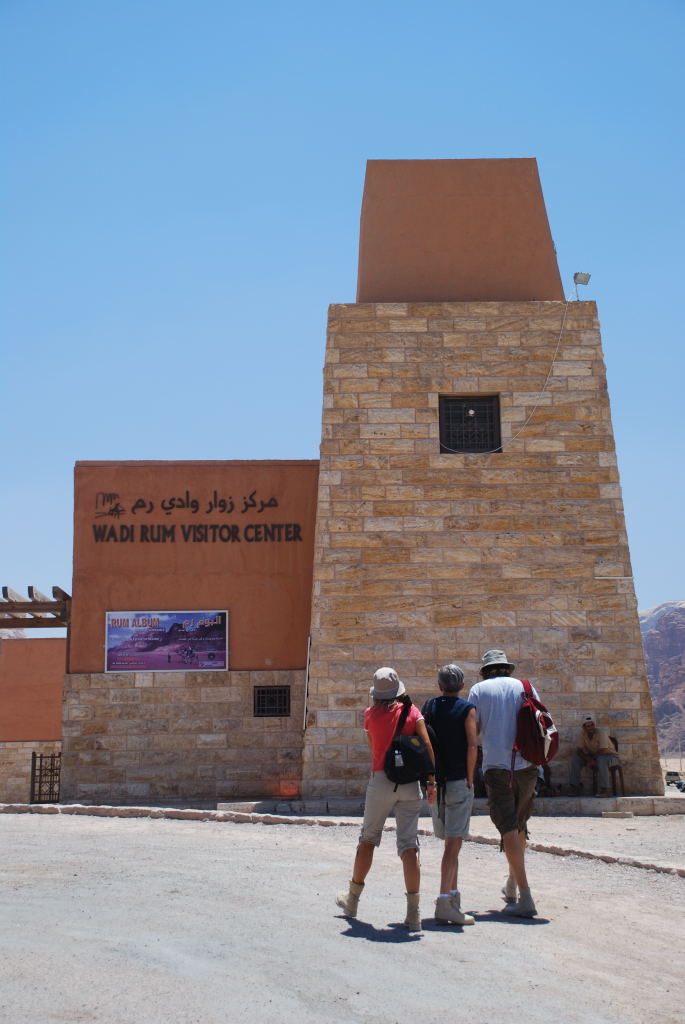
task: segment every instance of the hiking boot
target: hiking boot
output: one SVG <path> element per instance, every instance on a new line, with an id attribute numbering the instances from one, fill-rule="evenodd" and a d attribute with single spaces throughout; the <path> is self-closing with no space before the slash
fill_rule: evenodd
<path id="1" fill-rule="evenodd" d="M 456 895 L 451 897 L 445 896 L 439 896 L 436 901 L 435 914 L 436 921 L 443 923 L 453 923 L 459 925 L 473 925 L 475 922 L 474 918 L 470 915 L 463 913 L 460 908 L 460 896 Z"/>
<path id="2" fill-rule="evenodd" d="M 508 876 L 504 886 L 501 890 L 502 895 L 506 903 L 516 903 L 518 891 L 516 882 L 514 878 Z"/>
<path id="3" fill-rule="evenodd" d="M 414 932 L 422 930 L 421 918 L 419 906 L 420 893 L 406 893 L 407 905 L 407 911 L 404 923 L 408 930 Z"/>
<path id="4" fill-rule="evenodd" d="M 509 915 L 525 918 L 533 918 L 537 913 L 530 889 L 521 889 L 518 900 L 507 904 L 504 908 L 503 912 Z"/>
<path id="5" fill-rule="evenodd" d="M 349 887 L 349 891 L 346 893 L 342 892 L 337 895 L 336 902 L 337 906 L 341 908 L 344 912 L 345 916 L 353 919 L 356 918 L 359 899 L 364 887 L 364 883 L 356 883 L 350 880 Z"/>

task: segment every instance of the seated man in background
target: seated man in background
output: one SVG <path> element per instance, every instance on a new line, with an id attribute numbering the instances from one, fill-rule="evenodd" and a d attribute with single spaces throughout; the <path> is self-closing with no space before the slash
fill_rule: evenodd
<path id="1" fill-rule="evenodd" d="M 592 768 L 596 766 L 598 773 L 598 795 L 607 797 L 610 793 L 609 786 L 609 767 L 621 763 L 611 740 L 605 730 L 597 728 L 592 717 L 588 716 L 583 721 L 577 742 L 576 751 L 570 759 L 569 779 L 572 793 L 577 794 L 582 792 L 581 772 L 584 767 Z"/>

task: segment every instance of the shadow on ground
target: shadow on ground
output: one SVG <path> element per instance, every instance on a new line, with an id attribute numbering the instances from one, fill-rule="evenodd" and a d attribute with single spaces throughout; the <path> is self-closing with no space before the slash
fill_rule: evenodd
<path id="1" fill-rule="evenodd" d="M 403 924 L 398 922 L 389 924 L 386 928 L 379 929 L 372 925 L 358 920 L 345 919 L 342 915 L 336 915 L 348 924 L 348 930 L 340 933 L 344 937 L 357 938 L 372 942 L 403 944 L 415 942 L 420 939 L 421 933 L 409 932 Z"/>

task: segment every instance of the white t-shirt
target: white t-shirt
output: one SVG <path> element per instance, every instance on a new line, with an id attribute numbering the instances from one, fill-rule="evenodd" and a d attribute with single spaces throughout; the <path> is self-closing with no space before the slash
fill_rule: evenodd
<path id="1" fill-rule="evenodd" d="M 515 740 L 517 715 L 522 703 L 521 696 L 523 689 L 521 681 L 512 677 L 499 676 L 474 684 L 469 693 L 468 700 L 475 705 L 478 723 L 480 727 L 479 740 L 483 749 L 483 772 L 493 767 L 510 770 L 512 749 Z M 525 768 L 530 764 L 517 753 L 514 766 L 515 771 Z M 539 699 L 534 687 L 533 694 Z"/>

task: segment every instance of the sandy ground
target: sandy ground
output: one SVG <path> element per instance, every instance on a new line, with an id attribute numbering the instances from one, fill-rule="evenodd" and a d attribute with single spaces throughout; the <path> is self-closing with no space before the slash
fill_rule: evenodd
<path id="1" fill-rule="evenodd" d="M 0 1019 L 4 1023 L 183 1024 L 353 1022 L 477 1022 L 512 1013 L 534 1024 L 555 1020 L 567 1024 L 679 1024 L 683 1019 L 683 990 L 685 878 L 601 861 L 530 852 L 529 871 L 540 916 L 531 922 L 508 919 L 500 912 L 503 858 L 494 846 L 467 842 L 462 853 L 461 878 L 464 908 L 476 914 L 477 925 L 463 929 L 435 925 L 431 918 L 442 845 L 432 837 L 422 838 L 424 932 L 413 936 L 401 927 L 405 903 L 393 833 L 387 833 L 370 874 L 356 923 L 343 919 L 334 904 L 334 894 L 348 880 L 358 825 L 328 827 L 8 814 L 0 816 L 2 884 L 0 891 Z M 585 839 L 603 845 L 629 839 L 652 858 L 663 836 L 663 858 L 682 857 L 683 817 L 654 819 L 544 819 L 547 836 L 589 823 L 599 831 Z M 473 831 L 479 833 L 487 818 L 473 820 Z"/>
<path id="2" fill-rule="evenodd" d="M 685 813 L 660 816 L 636 816 L 629 818 L 573 817 L 533 817 L 529 823 L 530 840 L 532 844 L 539 844 L 592 853 L 597 856 L 610 855 L 636 859 L 643 863 L 685 869 Z M 478 815 L 471 818 L 471 834 L 496 839 L 497 833 L 488 816 Z M 685 802 L 685 797 L 678 794 L 676 798 Z"/>

